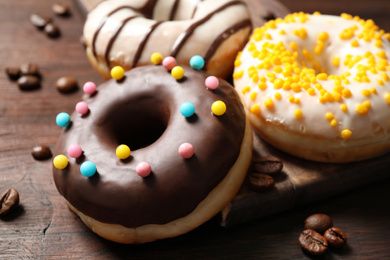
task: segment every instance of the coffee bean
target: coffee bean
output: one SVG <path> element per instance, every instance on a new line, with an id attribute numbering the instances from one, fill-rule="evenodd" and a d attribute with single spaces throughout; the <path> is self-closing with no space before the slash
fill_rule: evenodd
<path id="1" fill-rule="evenodd" d="M 69 93 L 74 91 L 77 90 L 78 86 L 77 80 L 75 78 L 67 76 L 59 78 L 56 82 L 56 89 L 62 93 Z"/>
<path id="2" fill-rule="evenodd" d="M 20 68 L 14 67 L 7 67 L 5 70 L 6 73 L 9 79 L 13 81 L 17 80 L 20 77 L 21 73 Z"/>
<path id="3" fill-rule="evenodd" d="M 324 237 L 326 238 L 326 239 L 329 245 L 336 248 L 340 248 L 346 245 L 347 241 L 347 238 L 344 232 L 340 229 L 336 227 L 332 227 L 325 231 Z"/>
<path id="4" fill-rule="evenodd" d="M 276 19 L 276 17 L 274 13 L 273 13 L 269 10 L 264 10 L 261 15 L 261 16 L 264 20 L 268 21 Z"/>
<path id="5" fill-rule="evenodd" d="M 267 156 L 269 157 L 262 157 L 258 159 L 256 159 L 253 163 L 253 171 L 268 174 L 275 174 L 281 171 L 283 167 L 283 163 L 282 162 L 279 158 L 271 156 Z"/>
<path id="6" fill-rule="evenodd" d="M 307 229 L 311 229 L 321 234 L 324 234 L 325 231 L 333 226 L 333 222 L 331 218 L 328 215 L 324 214 L 314 214 L 310 216 L 305 220 L 304 228 Z"/>
<path id="7" fill-rule="evenodd" d="M 20 71 L 21 75 L 31 75 L 39 77 L 40 76 L 39 69 L 38 65 L 35 63 L 25 63 L 27 64 L 23 64 L 20 68 Z"/>
<path id="8" fill-rule="evenodd" d="M 69 15 L 69 5 L 62 3 L 56 3 L 52 5 L 52 9 L 55 14 L 61 16 L 65 16 Z"/>
<path id="9" fill-rule="evenodd" d="M 39 160 L 43 160 L 48 159 L 52 157 L 52 153 L 49 147 L 45 145 L 40 145 L 33 148 L 31 153 L 34 158 L 34 159 Z"/>
<path id="10" fill-rule="evenodd" d="M 251 172 L 248 178 L 249 182 L 249 184 L 253 190 L 258 191 L 265 191 L 269 190 L 273 187 L 275 182 L 272 176 L 266 175 L 266 174 Z"/>
<path id="11" fill-rule="evenodd" d="M 30 20 L 33 25 L 40 29 L 43 29 L 46 25 L 52 21 L 52 18 L 49 16 L 45 14 L 39 13 L 35 13 L 30 16 Z"/>
<path id="12" fill-rule="evenodd" d="M 18 85 L 21 90 L 34 90 L 40 88 L 40 79 L 36 76 L 29 75 L 25 75 L 25 76 L 20 77 L 17 82 Z"/>
<path id="13" fill-rule="evenodd" d="M 325 238 L 321 235 L 315 231 L 310 229 L 305 229 L 300 235 L 298 240 L 303 250 L 312 255 L 321 255 L 325 253 L 328 247 L 328 244 Z"/>
<path id="14" fill-rule="evenodd" d="M 19 195 L 16 189 L 9 189 L 3 193 L 0 198 L 0 216 L 3 215 L 7 214 L 12 208 L 16 207 L 19 203 Z"/>
<path id="15" fill-rule="evenodd" d="M 46 35 L 52 38 L 55 38 L 59 36 L 60 34 L 60 30 L 58 26 L 52 23 L 48 23 L 44 28 L 44 31 Z"/>

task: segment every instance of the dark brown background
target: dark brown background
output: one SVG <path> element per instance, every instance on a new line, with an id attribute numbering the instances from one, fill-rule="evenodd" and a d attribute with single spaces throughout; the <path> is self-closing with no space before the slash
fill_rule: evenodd
<path id="1" fill-rule="evenodd" d="M 38 144 L 46 144 L 53 148 L 61 129 L 54 124 L 55 115 L 60 111 L 71 112 L 81 96 L 81 90 L 71 94 L 61 94 L 54 88 L 55 80 L 62 76 L 74 76 L 82 84 L 87 81 L 103 82 L 99 76 L 91 69 L 79 41 L 82 32 L 83 14 L 72 0 L 62 0 L 71 5 L 72 14 L 69 18 L 54 17 L 62 32 L 61 37 L 54 40 L 48 38 L 30 24 L 29 17 L 34 12 L 46 12 L 51 15 L 51 4 L 58 1 L 50 0 L 0 0 L 0 95 L 0 192 L 10 187 L 14 187 L 20 192 L 21 204 L 14 213 L 0 220 L 0 259 L 52 259 L 59 258 L 92 259 L 134 258 L 193 259 L 203 258 L 208 259 L 292 259 L 309 258 L 301 250 L 297 241 L 304 219 L 312 213 L 323 212 L 333 217 L 335 225 L 344 230 L 349 238 L 349 246 L 339 251 L 332 251 L 324 256 L 325 259 L 379 259 L 390 258 L 389 234 L 390 230 L 390 178 L 373 184 L 323 200 L 274 215 L 229 228 L 221 228 L 215 220 L 210 221 L 194 231 L 180 237 L 138 246 L 114 244 L 98 237 L 88 230 L 74 214 L 69 211 L 65 203 L 56 190 L 51 175 L 51 160 L 40 162 L 33 160 L 30 154 L 31 148 Z M 304 1 L 282 0 L 291 11 L 320 11 L 324 13 L 338 14 L 342 12 L 348 12 L 366 18 L 373 18 L 385 31 L 390 31 L 390 1 L 383 0 L 367 1 L 340 0 L 336 1 Z M 9 81 L 3 72 L 6 66 L 18 66 L 27 62 L 36 62 L 40 66 L 43 79 L 41 89 L 29 92 L 21 92 L 15 83 Z"/>

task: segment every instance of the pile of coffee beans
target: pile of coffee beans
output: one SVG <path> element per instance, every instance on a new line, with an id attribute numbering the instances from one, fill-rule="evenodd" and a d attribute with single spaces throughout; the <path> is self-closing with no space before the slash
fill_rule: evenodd
<path id="1" fill-rule="evenodd" d="M 24 64 L 20 67 L 6 67 L 5 71 L 9 79 L 13 81 L 17 81 L 17 83 L 20 89 L 28 91 L 29 90 L 34 90 L 40 88 L 41 84 L 41 76 L 40 74 L 38 65 L 34 63 L 27 63 L 25 64 Z"/>
<path id="2" fill-rule="evenodd" d="M 303 250 L 309 254 L 314 255 L 321 255 L 328 251 L 328 247 L 341 248 L 345 246 L 347 242 L 347 238 L 345 234 L 342 230 L 338 228 L 333 226 L 333 221 L 328 215 L 324 214 L 315 214 L 308 217 L 305 221 L 304 227 L 305 229 L 300 235 L 298 240 Z"/>
<path id="3" fill-rule="evenodd" d="M 12 188 L 5 191 L 0 197 L 0 217 L 9 213 L 9 212 L 17 207 L 19 203 L 19 194 L 17 190 Z"/>
<path id="4" fill-rule="evenodd" d="M 282 171 L 283 165 L 282 161 L 278 157 L 268 156 L 266 157 L 261 157 L 253 160 L 252 170 L 248 177 L 248 182 L 250 187 L 254 190 L 260 192 L 269 190 L 273 188 L 275 183 L 274 176 Z"/>
<path id="5" fill-rule="evenodd" d="M 37 28 L 45 33 L 48 37 L 53 38 L 60 36 L 60 30 L 58 26 L 54 23 L 52 17 L 49 15 L 45 13 L 34 13 L 30 16 L 30 20 L 33 25 Z M 52 7 L 52 11 L 53 11 L 55 15 L 61 16 L 66 17 L 64 16 L 69 16 L 70 12 L 69 6 L 67 4 L 59 3 L 55 3 Z"/>

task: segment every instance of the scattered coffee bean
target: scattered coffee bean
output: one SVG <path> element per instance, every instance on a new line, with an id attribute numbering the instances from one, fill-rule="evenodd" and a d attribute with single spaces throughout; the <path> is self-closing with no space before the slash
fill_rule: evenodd
<path id="1" fill-rule="evenodd" d="M 328 247 L 328 244 L 325 238 L 321 235 L 315 231 L 310 229 L 305 229 L 300 235 L 298 240 L 303 250 L 312 255 L 321 255 L 325 253 Z"/>
<path id="2" fill-rule="evenodd" d="M 273 13 L 269 10 L 264 10 L 261 15 L 261 16 L 264 20 L 268 21 L 276 19 L 276 17 L 274 13 Z"/>
<path id="3" fill-rule="evenodd" d="M 44 28 L 44 31 L 46 35 L 52 38 L 58 37 L 60 34 L 60 30 L 58 26 L 52 23 L 48 23 Z"/>
<path id="4" fill-rule="evenodd" d="M 324 234 L 325 231 L 333 226 L 333 222 L 331 218 L 328 215 L 324 214 L 316 214 L 309 216 L 305 221 L 304 228 L 307 229 L 311 229 L 321 234 Z"/>
<path id="5" fill-rule="evenodd" d="M 30 20 L 33 25 L 40 29 L 43 29 L 46 25 L 52 21 L 52 18 L 49 16 L 45 14 L 37 13 L 35 13 L 30 16 Z"/>
<path id="6" fill-rule="evenodd" d="M 21 90 L 33 90 L 39 88 L 40 88 L 40 79 L 36 76 L 29 75 L 25 75 L 25 76 L 20 77 L 17 82 L 18 85 Z"/>
<path id="7" fill-rule="evenodd" d="M 3 193 L 0 198 L 0 216 L 3 215 L 7 214 L 12 208 L 16 207 L 19 203 L 19 195 L 16 189 L 9 189 Z"/>
<path id="8" fill-rule="evenodd" d="M 282 162 L 279 158 L 271 156 L 267 156 L 269 157 L 262 157 L 258 159 L 256 159 L 253 163 L 253 171 L 268 174 L 275 174 L 281 171 L 283 167 L 283 163 Z"/>
<path id="9" fill-rule="evenodd" d="M 69 5 L 62 3 L 56 3 L 52 5 L 52 9 L 55 14 L 61 16 L 65 16 L 69 15 Z"/>
<path id="10" fill-rule="evenodd" d="M 40 76 L 39 69 L 38 65 L 35 63 L 25 63 L 27 64 L 23 64 L 20 68 L 20 71 L 21 75 L 31 75 L 39 77 Z"/>
<path id="11" fill-rule="evenodd" d="M 31 153 L 34 158 L 34 159 L 39 160 L 43 160 L 48 159 L 52 157 L 52 153 L 49 147 L 45 145 L 40 145 L 33 148 Z"/>
<path id="12" fill-rule="evenodd" d="M 56 89 L 62 93 L 69 93 L 74 91 L 78 88 L 78 84 L 76 79 L 72 77 L 60 77 L 56 82 Z"/>
<path id="13" fill-rule="evenodd" d="M 347 238 L 344 232 L 340 229 L 336 227 L 332 227 L 325 231 L 324 237 L 326 238 L 326 239 L 329 245 L 336 248 L 340 248 L 346 245 L 347 241 Z"/>
<path id="14" fill-rule="evenodd" d="M 272 176 L 267 175 L 265 174 L 253 172 L 254 173 L 250 173 L 249 178 L 248 176 L 249 183 L 252 189 L 256 191 L 265 191 L 269 190 L 273 187 L 275 182 Z"/>
<path id="15" fill-rule="evenodd" d="M 5 70 L 6 73 L 9 79 L 13 81 L 17 80 L 20 77 L 21 73 L 20 68 L 14 67 L 7 67 Z"/>

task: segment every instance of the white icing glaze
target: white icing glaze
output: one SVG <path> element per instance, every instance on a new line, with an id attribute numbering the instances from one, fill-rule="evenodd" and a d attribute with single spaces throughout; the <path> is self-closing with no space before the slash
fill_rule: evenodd
<path id="1" fill-rule="evenodd" d="M 264 38 L 258 42 L 253 38 L 248 42 L 241 55 L 237 59 L 241 64 L 235 67 L 235 74 L 243 73 L 242 77 L 235 75 L 234 83 L 243 100 L 249 109 L 257 103 L 260 107 L 259 117 L 273 124 L 280 124 L 289 131 L 302 132 L 309 135 L 318 136 L 329 139 L 341 138 L 341 130 L 348 129 L 352 132 L 351 139 L 367 138 L 374 135 L 377 131 L 384 132 L 387 136 L 390 132 L 390 104 L 386 102 L 385 95 L 390 92 L 390 81 L 383 80 L 384 84 L 380 85 L 376 82 L 381 79 L 383 72 L 390 76 L 390 68 L 387 64 L 385 71 L 377 70 L 377 74 L 368 71 L 367 76 L 371 82 L 357 82 L 355 78 L 360 64 L 367 65 L 367 58 L 363 58 L 351 68 L 343 64 L 347 54 L 364 56 L 368 50 L 375 55 L 376 62 L 381 59 L 375 54 L 384 50 L 387 55 L 387 62 L 390 55 L 390 42 L 381 35 L 382 47 L 375 46 L 376 40 L 367 41 L 357 38 L 364 28 L 359 21 L 345 19 L 338 16 L 320 15 L 307 15 L 308 19 L 305 23 L 297 21 L 288 23 L 284 21 L 276 23 L 276 28 L 267 28 L 265 32 L 270 34 L 272 39 Z M 291 50 L 290 43 L 295 42 L 298 46 L 298 61 L 305 61 L 308 68 L 312 68 L 313 64 L 307 61 L 302 54 L 302 49 L 307 49 L 326 71 L 328 75 L 340 76 L 348 70 L 351 74 L 348 78 L 351 84 L 345 84 L 342 80 L 342 86 L 349 89 L 353 95 L 348 98 L 342 97 L 340 101 L 321 103 L 319 99 L 321 95 L 319 90 L 315 89 L 315 95 L 309 95 L 307 91 L 303 89 L 299 93 L 292 90 L 276 89 L 265 74 L 273 69 L 257 69 L 258 77 L 266 76 L 267 90 L 259 89 L 258 82 L 254 83 L 248 72 L 248 68 L 259 65 L 262 61 L 258 58 L 252 57 L 252 52 L 248 51 L 249 46 L 254 43 L 257 50 L 261 50 L 262 46 L 267 42 L 276 44 L 282 41 L 287 50 Z M 327 32 L 330 38 L 325 41 L 326 46 L 322 53 L 318 55 L 314 54 L 314 50 L 318 37 L 321 32 Z M 332 93 L 335 86 L 335 79 L 317 80 L 328 92 Z M 354 26 L 358 27 L 351 39 L 343 39 L 339 37 L 343 30 Z M 371 104 L 366 115 L 357 113 L 356 106 L 368 100 Z M 308 36 L 304 39 L 293 34 L 293 30 L 298 30 L 305 27 Z M 332 127 L 329 120 L 324 116 L 328 113 L 332 113 L 337 121 L 337 125 Z M 274 104 L 273 109 L 267 109 L 264 103 L 267 98 L 271 98 Z M 340 57 L 340 63 L 339 67 L 332 65 L 332 58 L 336 56 Z M 361 91 L 375 88 L 376 92 L 367 97 Z M 303 117 L 298 120 L 294 114 L 296 109 L 301 109 Z M 299 98 L 300 103 L 296 104 L 289 101 L 289 95 Z M 357 40 L 360 46 L 355 48 L 350 45 L 353 40 Z M 348 107 L 348 112 L 343 112 L 340 108 L 341 103 Z M 248 85 L 251 90 L 243 95 L 242 91 Z M 258 92 L 256 98 L 252 101 L 251 94 L 254 91 Z M 286 79 L 282 74 L 274 72 L 277 78 Z M 278 91 L 281 95 L 281 99 L 277 100 L 274 95 Z M 281 29 L 285 31 L 285 35 L 280 34 Z M 315 88 L 313 82 L 310 87 Z"/>
<path id="2" fill-rule="evenodd" d="M 105 56 L 110 40 L 124 20 L 133 16 L 140 16 L 126 23 L 111 46 L 108 58 L 110 68 L 116 65 L 122 65 L 126 70 L 132 67 L 140 43 L 153 25 L 158 21 L 164 21 L 151 33 L 136 64 L 151 64 L 150 57 L 152 53 L 159 52 L 165 57 L 171 55 L 175 43 L 182 34 L 192 25 L 217 9 L 225 5 L 229 6 L 211 17 L 208 21 L 198 27 L 180 49 L 176 56 L 179 63 L 188 62 L 191 57 L 195 55 L 204 56 L 218 36 L 227 29 L 249 18 L 249 14 L 245 5 L 239 4 L 232 0 L 207 0 L 203 1 L 193 0 L 157 0 L 153 8 L 153 16 L 150 20 L 136 10 L 153 1 L 147 0 L 118 0 L 114 1 L 104 1 L 93 10 L 89 14 L 84 27 L 84 38 L 87 45 L 94 52 L 99 62 L 106 63 Z M 107 15 L 122 6 L 129 6 L 134 9 L 123 9 L 115 12 L 106 19 Z M 169 21 L 175 2 L 177 6 L 172 21 Z M 246 41 L 245 37 L 242 41 L 242 46 Z M 105 19 L 104 23 L 99 32 L 99 28 Z M 92 41 L 96 37 L 95 43 Z M 231 5 L 228 3 L 236 3 Z"/>

